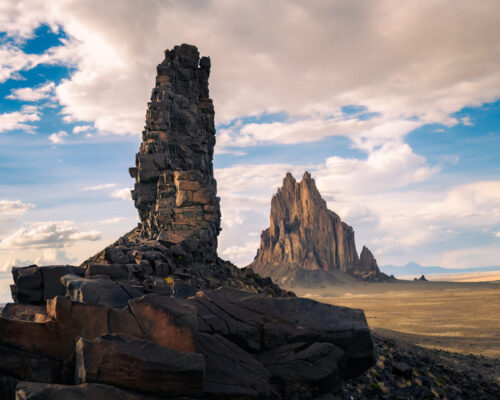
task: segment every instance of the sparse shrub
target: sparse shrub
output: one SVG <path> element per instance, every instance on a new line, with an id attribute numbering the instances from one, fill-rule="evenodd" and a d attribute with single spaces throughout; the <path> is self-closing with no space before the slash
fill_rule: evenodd
<path id="1" fill-rule="evenodd" d="M 164 279 L 166 283 L 166 284 L 170 286 L 172 291 L 172 297 L 175 293 L 175 281 L 173 277 L 169 276 Z"/>

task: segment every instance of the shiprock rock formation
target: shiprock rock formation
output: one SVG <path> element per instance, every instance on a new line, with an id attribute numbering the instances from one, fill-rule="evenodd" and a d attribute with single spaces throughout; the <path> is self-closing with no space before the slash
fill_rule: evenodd
<path id="1" fill-rule="evenodd" d="M 158 67 L 157 81 L 148 110 L 142 144 L 137 157 L 137 168 L 130 170 L 137 183 L 132 193 L 142 221 L 138 227 L 79 266 L 13 267 L 13 302 L 4 308 L 0 320 L 0 399 L 146 400 L 171 399 L 328 399 L 339 390 L 343 379 L 356 377 L 375 362 L 373 342 L 363 312 L 298 298 L 248 269 L 240 269 L 217 257 L 216 247 L 220 221 L 219 203 L 212 168 L 214 142 L 213 107 L 208 95 L 209 58 L 200 58 L 195 46 L 183 45 L 166 52 L 165 59 Z"/>
<path id="2" fill-rule="evenodd" d="M 326 283 L 335 283 L 348 281 L 353 278 L 375 281 L 390 279 L 385 274 L 381 273 L 374 257 L 368 248 L 364 246 L 359 259 L 356 249 L 353 228 L 342 221 L 338 215 L 328 209 L 317 188 L 314 180 L 309 173 L 305 172 L 301 182 L 297 182 L 291 173 L 287 173 L 283 181 L 283 185 L 271 199 L 270 227 L 262 231 L 260 247 L 254 260 L 249 266 L 261 276 L 269 276 L 278 283 L 288 286 L 315 286 Z"/>

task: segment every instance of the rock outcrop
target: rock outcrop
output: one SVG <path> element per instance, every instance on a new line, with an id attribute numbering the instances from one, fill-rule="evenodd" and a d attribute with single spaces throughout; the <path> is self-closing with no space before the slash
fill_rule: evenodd
<path id="1" fill-rule="evenodd" d="M 130 175 L 137 180 L 132 195 L 139 212 L 141 223 L 141 231 L 145 237 L 152 238 L 168 245 L 189 241 L 192 255 L 204 262 L 215 262 L 217 251 L 217 236 L 220 230 L 220 214 L 219 199 L 216 195 L 216 182 L 214 178 L 212 161 L 215 142 L 214 109 L 212 101 L 209 97 L 208 82 L 211 64 L 209 57 L 201 57 L 195 46 L 184 45 L 165 52 L 165 59 L 157 68 L 156 85 L 152 92 L 146 116 L 146 124 L 140 149 L 136 156 L 136 168 L 130 168 Z"/>
<path id="2" fill-rule="evenodd" d="M 342 221 L 339 216 L 327 208 L 326 202 L 322 198 L 310 174 L 305 172 L 301 182 L 297 182 L 290 172 L 283 179 L 283 185 L 271 199 L 270 227 L 262 231 L 260 247 L 254 260 L 249 266 L 256 272 L 263 276 L 269 276 L 278 283 L 289 286 L 312 286 L 324 283 L 335 283 L 352 277 L 371 280 L 380 280 L 389 278 L 380 272 L 375 259 L 370 251 L 364 246 L 360 259 L 357 254 L 353 228 Z"/>
<path id="3" fill-rule="evenodd" d="M 200 57 L 198 50 L 195 46 L 183 44 L 165 52 L 165 59 L 157 67 L 156 81 L 147 110 L 145 127 L 139 151 L 136 155 L 136 167 L 129 169 L 130 174 L 136 181 L 132 194 L 140 219 L 139 226 L 102 251 L 83 263 L 87 275 L 107 275 L 116 280 L 128 280 L 135 289 L 147 293 L 169 294 L 173 288 L 177 297 L 187 297 L 193 295 L 199 290 L 228 286 L 251 290 L 268 295 L 288 295 L 268 279 L 263 279 L 248 269 L 241 270 L 217 257 L 217 239 L 220 229 L 220 215 L 219 199 L 216 195 L 216 181 L 213 175 L 213 155 L 215 142 L 214 107 L 209 95 L 208 82 L 211 64 L 209 57 Z M 168 285 L 162 280 L 169 276 L 173 281 L 173 285 Z M 85 286 L 93 283 L 80 281 Z"/>
<path id="4" fill-rule="evenodd" d="M 132 194 L 141 219 L 139 226 L 79 266 L 31 266 L 13 269 L 13 303 L 4 307 L 0 321 L 0 390 L 4 399 L 80 399 L 85 400 L 140 399 L 318 399 L 339 391 L 342 380 L 356 376 L 374 364 L 375 357 L 371 335 L 363 312 L 298 298 L 247 268 L 242 270 L 216 256 L 217 236 L 220 229 L 220 212 L 212 166 L 214 142 L 213 107 L 208 95 L 209 58 L 200 58 L 195 46 L 183 45 L 166 52 L 165 59 L 158 67 L 157 85 L 153 91 L 136 168 L 130 170 L 137 183 Z"/>

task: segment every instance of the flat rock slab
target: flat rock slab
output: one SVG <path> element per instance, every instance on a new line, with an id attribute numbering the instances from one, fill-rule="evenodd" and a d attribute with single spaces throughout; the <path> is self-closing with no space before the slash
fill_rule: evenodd
<path id="1" fill-rule="evenodd" d="M 129 302 L 131 310 L 148 339 L 164 347 L 184 352 L 195 353 L 194 335 L 197 330 L 197 315 L 196 307 L 187 301 L 175 298 L 151 294 L 140 298 L 134 299 Z"/>
<path id="2" fill-rule="evenodd" d="M 102 275 L 107 275 L 110 279 L 115 280 L 119 280 L 128 279 L 128 269 L 126 266 L 122 266 L 114 264 L 89 264 L 85 269 L 85 276 Z"/>
<path id="3" fill-rule="evenodd" d="M 299 387 L 307 387 L 309 392 L 316 395 L 321 393 L 334 391 L 340 388 L 340 371 L 345 361 L 345 354 L 341 349 L 330 343 L 316 343 L 310 345 L 305 343 L 295 343 L 277 348 L 263 354 L 258 358 L 264 365 L 270 373 L 273 381 L 281 384 L 283 392 L 291 392 L 290 387 L 295 386 L 295 391 Z"/>
<path id="4" fill-rule="evenodd" d="M 100 384 L 61 385 L 51 385 L 33 382 L 19 382 L 17 386 L 16 400 L 161 400 L 160 398 L 124 391 L 112 386 Z M 191 400 L 187 398 L 178 398 L 170 400 Z"/>
<path id="5" fill-rule="evenodd" d="M 142 294 L 130 287 L 124 287 L 113 281 L 107 275 L 98 275 L 87 277 L 82 277 L 74 275 L 66 275 L 60 279 L 66 289 L 66 294 L 72 301 L 91 304 L 96 304 L 118 308 L 124 308 L 128 306 L 128 302 L 131 298 L 143 296 Z"/>
<path id="6" fill-rule="evenodd" d="M 57 360 L 66 360 L 74 353 L 76 340 L 81 336 L 87 339 L 93 339 L 107 333 L 124 333 L 138 337 L 144 336 L 140 327 L 133 315 L 127 311 L 96 305 L 80 303 L 72 303 L 69 298 L 57 296 L 47 302 L 47 315 L 51 319 L 40 322 L 25 319 L 0 318 L 0 337 L 2 342 L 13 346 Z M 19 305 L 15 314 L 23 314 L 18 308 L 25 305 Z"/>
<path id="7" fill-rule="evenodd" d="M 89 304 L 72 302 L 68 297 L 57 297 L 47 302 L 47 315 L 64 328 L 73 330 L 75 336 L 81 336 L 88 339 L 92 339 L 108 333 L 114 334 L 123 333 L 137 337 L 143 337 L 144 335 L 135 317 L 128 311 L 108 307 L 100 305 Z"/>
<path id="8" fill-rule="evenodd" d="M 82 383 L 90 383 L 94 382 L 108 384 L 122 388 L 147 394 L 169 397 L 180 396 L 187 396 L 200 397 L 203 393 L 203 379 L 205 364 L 202 354 L 184 353 L 141 340 L 113 335 L 106 335 L 92 341 L 81 338 L 76 344 L 76 376 L 78 381 Z"/>
<path id="9" fill-rule="evenodd" d="M 222 336 L 217 334 L 213 335 L 201 333 L 197 335 L 197 350 L 204 355 L 206 364 L 206 372 L 204 390 L 209 394 L 222 397 L 227 396 L 234 396 L 234 398 L 248 398 L 243 396 L 262 399 L 266 398 L 270 395 L 271 389 L 269 382 L 270 377 L 269 373 L 260 362 L 239 347 Z"/>
<path id="10" fill-rule="evenodd" d="M 70 329 L 65 329 L 59 325 L 56 321 L 49 321 L 40 323 L 28 321 L 5 319 L 7 318 L 0 318 L 0 338 L 4 343 L 21 348 L 30 352 L 36 353 L 59 360 L 63 360 L 70 356 L 74 351 L 74 331 Z"/>
<path id="11" fill-rule="evenodd" d="M 42 305 L 20 304 L 10 303 L 6 304 L 2 311 L 2 318 L 22 320 L 29 321 L 38 322 L 42 322 L 46 321 L 48 317 L 46 313 L 46 307 Z"/>
<path id="12" fill-rule="evenodd" d="M 0 343 L 0 375 L 4 374 L 9 375 L 21 380 L 29 380 L 47 383 L 55 383 L 62 382 L 63 368 L 63 364 L 55 360 L 33 353 L 21 350 L 21 349 Z"/>

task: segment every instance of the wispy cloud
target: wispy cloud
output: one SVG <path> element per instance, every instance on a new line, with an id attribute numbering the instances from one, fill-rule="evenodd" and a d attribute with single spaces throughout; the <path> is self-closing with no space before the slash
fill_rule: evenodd
<path id="1" fill-rule="evenodd" d="M 101 184 L 93 186 L 83 187 L 85 188 L 83 188 L 79 190 L 85 192 L 88 191 L 98 191 L 113 188 L 117 186 L 115 183 L 108 183 L 106 184 Z"/>
<path id="2" fill-rule="evenodd" d="M 110 218 L 100 221 L 101 224 L 113 224 L 118 223 L 126 220 L 125 219 L 125 218 L 120 217 L 116 217 L 114 218 Z"/>
<path id="3" fill-rule="evenodd" d="M 86 132 L 87 131 L 93 129 L 93 126 L 89 125 L 78 125 L 80 126 L 75 126 L 73 129 L 73 134 L 78 134 L 82 132 Z"/>
<path id="4" fill-rule="evenodd" d="M 114 190 L 110 195 L 111 198 L 121 199 L 124 200 L 131 200 L 131 188 L 125 187 L 125 188 Z"/>

